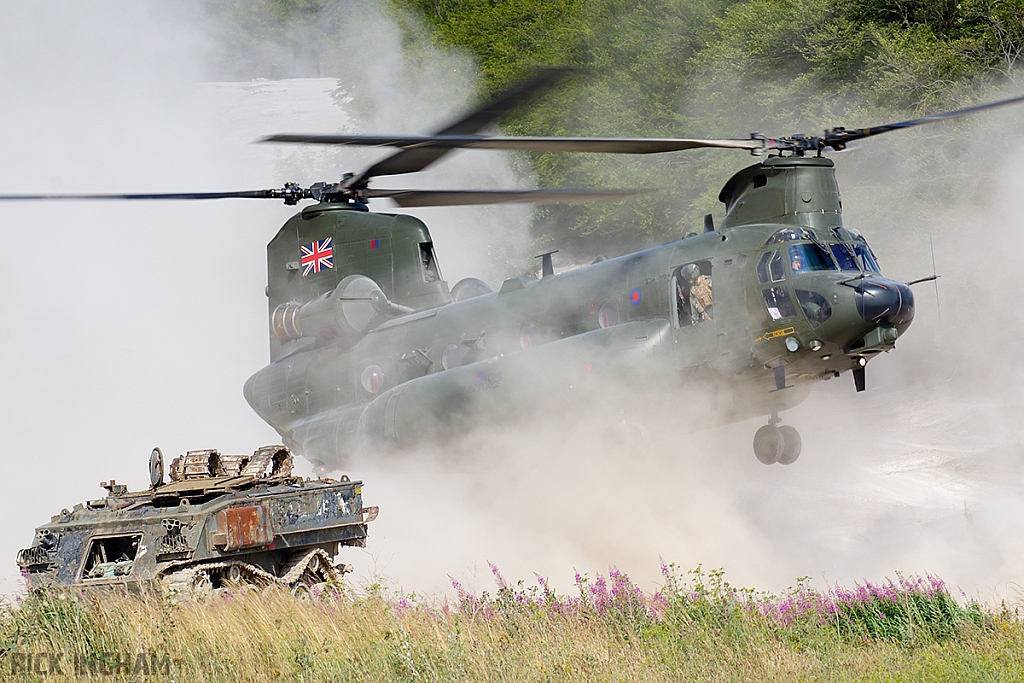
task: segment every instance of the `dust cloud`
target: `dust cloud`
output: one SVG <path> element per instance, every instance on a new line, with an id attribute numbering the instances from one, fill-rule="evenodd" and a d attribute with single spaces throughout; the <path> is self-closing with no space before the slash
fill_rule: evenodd
<path id="1" fill-rule="evenodd" d="M 916 285 L 917 317 L 896 350 L 870 362 L 867 392 L 857 395 L 849 374 L 818 385 L 803 404 L 781 416 L 803 434 L 803 456 L 793 465 L 764 467 L 753 458 L 750 442 L 759 420 L 699 431 L 684 426 L 710 409 L 672 393 L 655 397 L 664 407 L 648 448 L 639 454 L 607 440 L 599 425 L 616 416 L 594 412 L 629 406 L 629 392 L 613 390 L 569 406 L 544 406 L 551 420 L 471 437 L 457 471 L 417 452 L 417 471 L 391 472 L 371 555 L 384 576 L 414 576 L 417 565 L 463 567 L 452 576 L 477 590 L 494 589 L 485 559 L 499 566 L 506 577 L 531 581 L 535 571 L 561 589 L 571 589 L 573 569 L 592 573 L 616 566 L 650 589 L 659 583 L 662 560 L 682 566 L 724 567 L 733 583 L 778 591 L 807 575 L 820 587 L 907 573 L 934 573 L 973 598 L 1019 603 L 1024 544 L 1013 530 L 1024 508 L 1024 427 L 1021 423 L 1024 315 L 1017 301 L 1017 277 L 1024 236 L 1019 200 L 1024 187 L 1018 155 L 1024 141 L 1013 135 L 994 148 L 990 140 L 1013 128 L 1021 112 L 1005 110 L 959 127 L 875 140 L 848 154 L 835 154 L 847 225 L 868 237 L 887 275 L 906 281 L 932 275 L 932 245 L 939 282 Z M 958 164 L 937 169 L 921 167 L 920 147 L 937 141 L 958 144 Z M 385 513 L 404 504 L 420 510 L 472 511 L 439 525 L 431 515 L 391 520 Z M 463 538 L 474 538 L 472 551 L 459 563 Z M 428 538 L 422 554 L 403 551 Z M 443 589 L 443 576 L 428 578 Z M 736 156 L 736 169 L 749 162 Z"/>
<path id="2" fill-rule="evenodd" d="M 146 459 L 155 444 L 171 456 L 192 448 L 216 447 L 225 452 L 246 452 L 280 438 L 247 407 L 240 392 L 246 378 L 267 363 L 265 245 L 294 210 L 276 202 L 213 201 L 209 202 L 41 202 L 0 204 L 0 376 L 6 481 L 0 516 L 6 522 L 0 552 L 0 593 L 17 591 L 16 550 L 31 543 L 33 528 L 63 508 L 102 494 L 97 483 L 114 478 L 136 490 L 147 484 Z M 225 28 L 207 17 L 199 3 L 126 2 L 33 4 L 5 2 L 0 34 L 0 185 L 2 193 L 157 192 L 253 189 L 337 179 L 382 155 L 379 151 L 348 160 L 343 153 L 249 144 L 260 135 L 284 131 L 387 130 L 401 119 L 404 131 L 421 131 L 469 107 L 474 73 L 465 58 L 423 50 L 434 71 L 402 72 L 398 30 L 379 4 L 346 3 L 367 33 L 352 31 L 353 72 L 373 77 L 361 93 L 378 108 L 356 116 L 346 93 L 360 85 L 305 71 L 301 57 L 286 72 L 301 79 L 224 81 L 253 64 L 226 63 Z M 474 274 L 496 280 L 490 246 L 515 254 L 501 234 L 524 227 L 528 209 L 505 212 L 432 212 L 439 251 L 465 255 L 444 263 L 449 281 Z M 467 156 L 439 166 L 438 180 L 474 187 L 524 184 L 506 161 L 487 156 L 486 164 Z M 291 54 L 278 44 L 267 46 L 278 66 Z M 415 74 L 419 89 L 402 89 Z"/>
<path id="3" fill-rule="evenodd" d="M 940 279 L 941 321 L 930 285 L 918 286 L 918 317 L 896 352 L 870 363 L 868 392 L 856 395 L 848 376 L 822 384 L 802 406 L 782 416 L 803 433 L 804 454 L 793 466 L 761 466 L 750 451 L 757 420 L 701 431 L 680 427 L 653 431 L 646 451 L 626 448 L 590 425 L 621 408 L 629 393 L 611 392 L 559 409 L 549 422 L 470 435 L 454 468 L 448 454 L 425 451 L 354 475 L 365 479 L 364 499 L 382 507 L 366 549 L 345 551 L 361 580 L 382 577 L 397 589 L 431 594 L 448 589 L 448 575 L 479 590 L 492 588 L 488 561 L 514 581 L 544 574 L 561 590 L 570 587 L 574 570 L 592 574 L 616 565 L 650 589 L 658 582 L 660 561 L 725 568 L 733 582 L 777 590 L 806 575 L 825 583 L 881 578 L 896 571 L 936 573 L 973 595 L 1015 597 L 1024 544 L 1013 531 L 1023 507 L 1024 435 L 1019 419 L 1024 362 L 1018 354 L 1024 321 L 1014 293 L 1022 239 L 1019 162 L 1008 152 L 987 158 L 998 180 L 983 211 L 956 200 L 942 221 L 912 226 L 867 224 L 869 198 L 846 195 L 847 225 L 863 230 L 889 274 L 906 280 L 931 274 L 925 235 L 933 235 Z M 241 400 L 243 380 L 267 362 L 264 245 L 294 210 L 269 202 L 0 204 L 0 397 L 7 477 L 0 512 L 7 530 L 0 544 L 0 593 L 19 590 L 14 557 L 49 514 L 99 494 L 97 482 L 114 477 L 136 489 L 146 485 L 145 461 L 153 444 L 172 454 L 209 446 L 240 453 L 278 439 Z M 294 66 L 291 80 L 228 82 L 221 31 L 191 4 L 57 2 L 45 7 L 6 2 L 0 34 L 0 176 L 4 192 L 194 191 L 275 187 L 289 179 L 305 184 L 363 167 L 373 153 L 248 145 L 268 132 L 421 132 L 467 107 L 475 73 L 465 56 L 430 52 L 414 69 L 400 59 L 402 42 L 393 19 L 370 3 L 351 3 L 360 25 L 332 58 L 350 63 L 353 82 Z M 481 274 L 493 284 L 524 258 L 529 210 L 425 209 L 446 280 Z M 465 153 L 416 179 L 390 179 L 378 186 L 509 187 L 529 185 L 502 156 Z M 853 154 L 879 156 L 873 174 L 837 158 L 841 187 L 871 181 L 901 186 L 900 165 L 870 148 Z M 660 396 L 666 414 L 699 420 L 705 406 Z M 275 64 L 288 54 L 272 45 Z"/>

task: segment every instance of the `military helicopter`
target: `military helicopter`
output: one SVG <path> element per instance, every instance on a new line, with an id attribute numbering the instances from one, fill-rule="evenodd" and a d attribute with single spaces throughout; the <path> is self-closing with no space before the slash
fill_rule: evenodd
<path id="1" fill-rule="evenodd" d="M 745 139 L 515 137 L 480 135 L 479 131 L 563 79 L 565 70 L 549 70 L 430 136 L 394 136 L 278 134 L 260 142 L 393 147 L 400 150 L 339 182 L 240 192 L 77 195 L 0 195 L 0 200 L 270 198 L 294 205 L 307 198 L 315 201 L 287 221 L 267 246 L 270 349 L 271 363 L 245 382 L 244 397 L 257 414 L 278 431 L 287 445 L 325 472 L 337 469 L 357 453 L 378 453 L 451 438 L 492 419 L 517 420 L 529 416 L 534 395 L 571 401 L 574 387 L 601 381 L 651 382 L 671 391 L 710 390 L 719 419 L 728 423 L 766 414 L 767 422 L 754 434 L 753 451 L 760 463 L 792 464 L 801 454 L 798 430 L 780 422 L 779 413 L 804 401 L 813 383 L 851 372 L 857 392 L 866 389 L 866 365 L 877 354 L 891 350 L 915 318 L 912 285 L 935 277 L 903 283 L 884 276 L 865 237 L 843 225 L 841 198 L 827 150 L 841 151 L 852 141 L 1024 101 L 1024 96 L 897 123 L 861 129 L 830 128 L 822 136 L 794 135 L 774 139 L 755 132 Z M 726 214 L 718 226 L 706 215 L 702 232 L 675 242 L 555 274 L 551 251 L 542 255 L 541 277 L 511 277 L 495 291 L 479 279 L 467 278 L 450 287 L 442 277 L 427 225 L 413 216 L 368 212 L 368 201 L 386 196 L 402 207 L 495 203 L 602 201 L 632 197 L 640 190 L 382 190 L 368 186 L 374 177 L 420 172 L 454 149 L 651 154 L 698 148 L 740 149 L 766 158 L 737 172 L 719 192 Z"/>

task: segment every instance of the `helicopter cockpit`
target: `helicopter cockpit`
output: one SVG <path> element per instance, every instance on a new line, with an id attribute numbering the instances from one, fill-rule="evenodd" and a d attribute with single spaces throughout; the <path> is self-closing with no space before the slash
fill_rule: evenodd
<path id="1" fill-rule="evenodd" d="M 858 233 L 838 228 L 832 230 L 835 241 L 822 242 L 810 229 L 787 227 L 774 232 L 765 242 L 766 251 L 762 254 L 755 270 L 765 307 L 773 323 L 798 316 L 798 309 L 793 300 L 792 293 L 812 328 L 816 329 L 831 318 L 833 311 L 828 298 L 819 292 L 799 287 L 801 278 L 791 284 L 798 285 L 791 291 L 786 285 L 787 277 L 826 271 L 880 274 L 880 269 L 864 237 Z M 848 239 L 843 239 L 843 231 Z"/>

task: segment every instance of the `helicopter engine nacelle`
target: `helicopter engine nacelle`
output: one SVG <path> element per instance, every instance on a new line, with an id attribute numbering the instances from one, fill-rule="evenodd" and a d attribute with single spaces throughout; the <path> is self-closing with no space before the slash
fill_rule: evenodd
<path id="1" fill-rule="evenodd" d="M 379 311 L 393 307 L 377 284 L 371 279 L 362 275 L 352 275 L 343 279 L 333 291 L 305 304 L 290 302 L 279 305 L 272 313 L 271 323 L 274 334 L 280 339 L 285 341 L 308 337 L 319 337 L 325 341 L 342 340 L 353 342 L 362 336 Z"/>

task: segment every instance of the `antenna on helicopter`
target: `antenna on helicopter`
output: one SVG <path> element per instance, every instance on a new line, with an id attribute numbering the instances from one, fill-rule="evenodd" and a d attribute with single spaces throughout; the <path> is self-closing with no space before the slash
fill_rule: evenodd
<path id="1" fill-rule="evenodd" d="M 933 279 L 934 284 L 936 299 L 938 319 L 941 323 L 941 310 L 937 280 L 939 276 L 936 273 L 935 256 L 933 239 L 931 235 L 929 235 L 930 246 L 934 280 Z"/>

